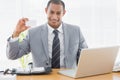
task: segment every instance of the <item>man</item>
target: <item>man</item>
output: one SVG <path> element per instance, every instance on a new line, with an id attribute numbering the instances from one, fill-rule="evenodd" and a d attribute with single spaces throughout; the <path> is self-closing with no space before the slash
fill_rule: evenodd
<path id="1" fill-rule="evenodd" d="M 76 67 L 78 58 L 79 58 L 80 50 L 87 47 L 85 40 L 78 26 L 67 24 L 63 22 L 62 23 L 62 18 L 65 14 L 66 13 L 65 9 L 65 5 L 63 1 L 59 0 L 50 0 L 48 3 L 46 9 L 45 7 L 45 11 L 47 15 L 48 22 L 35 28 L 30 28 L 26 37 L 20 44 L 18 41 L 18 37 L 20 34 L 22 32 L 29 28 L 29 27 L 25 25 L 25 22 L 28 21 L 28 18 L 24 18 L 20 19 L 12 35 L 13 36 L 8 39 L 7 52 L 7 56 L 9 59 L 13 59 L 13 60 L 21 57 L 24 55 L 30 53 L 28 52 L 32 52 L 34 67 L 46 67 L 48 66 L 54 68 L 74 68 Z"/>

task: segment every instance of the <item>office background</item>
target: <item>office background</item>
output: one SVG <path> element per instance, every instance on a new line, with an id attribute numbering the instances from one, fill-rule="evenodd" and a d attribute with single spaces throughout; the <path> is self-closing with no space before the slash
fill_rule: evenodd
<path id="1" fill-rule="evenodd" d="M 66 5 L 66 9 L 67 13 L 66 14 L 63 18 L 63 21 L 69 23 L 79 25 L 85 37 L 87 43 L 89 47 L 99 47 L 103 46 L 120 45 L 120 0 L 62 0 L 64 1 Z M 12 33 L 18 20 L 23 17 L 27 17 L 32 20 L 36 20 L 38 26 L 39 25 L 44 23 L 48 20 L 46 20 L 46 16 L 44 10 L 45 6 L 46 7 L 48 0 L 0 0 L 0 41 L 0 68 L 14 67 L 18 67 L 20 66 L 20 62 L 17 60 L 12 61 L 7 59 L 6 54 L 6 45 L 7 41 L 6 41 L 9 36 L 11 36 Z M 120 62 L 120 55 L 118 55 L 117 62 Z"/>

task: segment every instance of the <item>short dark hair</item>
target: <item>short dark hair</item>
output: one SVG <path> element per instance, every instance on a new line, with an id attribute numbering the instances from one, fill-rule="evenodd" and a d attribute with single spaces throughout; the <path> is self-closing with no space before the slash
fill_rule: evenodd
<path id="1" fill-rule="evenodd" d="M 47 9 L 49 7 L 50 3 L 56 4 L 60 4 L 64 7 L 62 8 L 65 9 L 65 5 L 63 1 L 61 0 L 49 0 L 48 4 L 47 5 Z"/>

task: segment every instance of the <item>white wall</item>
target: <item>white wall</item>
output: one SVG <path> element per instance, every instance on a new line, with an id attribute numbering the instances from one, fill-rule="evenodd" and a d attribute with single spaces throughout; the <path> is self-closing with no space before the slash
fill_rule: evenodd
<path id="1" fill-rule="evenodd" d="M 0 7 L 1 5 L 0 10 L 0 66 L 1 64 L 0 68 L 3 67 L 7 67 L 8 66 L 12 67 L 17 66 L 15 65 L 19 63 L 16 61 L 12 61 L 7 59 L 6 56 L 6 47 L 7 39 L 10 35 L 11 33 L 12 35 L 12 32 L 15 26 L 18 19 L 18 15 L 17 12 L 18 12 L 16 3 L 18 3 L 16 1 L 18 0 L 11 0 L 13 1 L 9 0 L 0 0 Z"/>
<path id="2" fill-rule="evenodd" d="M 120 5 L 120 0 L 75 0 L 62 0 L 65 2 L 66 6 L 67 13 L 66 14 L 63 18 L 63 21 L 68 23 L 75 24 L 80 26 L 84 36 L 85 36 L 85 38 L 89 47 L 96 47 L 112 45 L 116 45 L 116 44 L 120 45 L 120 35 L 119 37 L 120 31 Z M 1 53 L 0 60 L 0 65 L 4 66 L 5 67 L 9 66 L 10 67 L 16 66 L 17 63 L 19 67 L 18 61 L 11 61 L 6 58 L 6 47 L 7 39 L 12 33 L 19 18 L 26 17 L 36 20 L 38 25 L 42 24 L 46 22 L 46 16 L 44 10 L 44 9 L 47 4 L 47 2 L 48 0 L 13 0 L 0 0 L 0 38 L 1 36 L 0 43 L 0 55 Z"/>

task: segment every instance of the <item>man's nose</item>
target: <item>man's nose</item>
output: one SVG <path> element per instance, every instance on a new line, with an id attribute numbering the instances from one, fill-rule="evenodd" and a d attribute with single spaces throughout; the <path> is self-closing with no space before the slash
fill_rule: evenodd
<path id="1" fill-rule="evenodd" d="M 55 13 L 52 18 L 53 19 L 57 19 L 57 15 Z"/>

